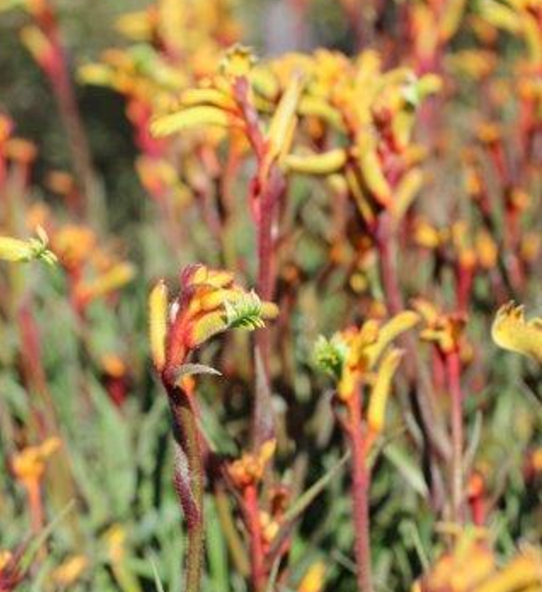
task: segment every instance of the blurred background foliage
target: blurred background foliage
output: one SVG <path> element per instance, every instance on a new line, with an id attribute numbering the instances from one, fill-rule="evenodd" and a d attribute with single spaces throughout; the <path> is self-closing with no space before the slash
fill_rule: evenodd
<path id="1" fill-rule="evenodd" d="M 76 91 L 103 199 L 92 222 L 99 246 L 110 243 L 121 257 L 134 263 L 137 276 L 112 301 L 91 302 L 82 323 L 67 300 L 68 281 L 63 270 L 35 266 L 1 271 L 9 291 L 3 291 L 0 330 L 0 440 L 5 463 L 0 474 L 0 548 L 15 548 L 31 536 L 25 492 L 10 474 L 8 459 L 24 445 L 36 442 L 43 431 L 58 433 L 64 442 L 47 467 L 47 521 L 53 520 L 75 496 L 78 508 L 53 527 L 48 552 L 24 590 L 91 590 L 133 592 L 156 590 L 159 580 L 166 591 L 181 589 L 182 520 L 171 482 L 172 453 L 167 402 L 152 376 L 146 334 L 146 299 L 150 283 L 159 276 L 174 277 L 180 265 L 197 259 L 216 265 L 216 248 L 197 211 L 188 211 L 181 225 L 190 228 L 191 242 L 174 251 L 161 230 L 163 222 L 140 183 L 134 164 L 138 153 L 122 97 L 105 88 L 78 83 Z M 349 286 L 350 269 L 336 267 L 324 283 L 316 281 L 330 259 L 326 234 L 329 217 L 328 197 L 317 183 L 304 179 L 292 182 L 289 217 L 301 227 L 294 265 L 304 280 L 289 322 L 287 373 L 275 378 L 273 401 L 279 428 L 278 472 L 297 495 L 331 469 L 341 456 L 341 435 L 330 408 L 327 382 L 315 377 L 309 353 L 319 333 L 329 335 L 359 316 L 351 313 L 356 294 Z M 500 558 L 512 558 L 520 541 L 538 543 L 542 530 L 539 481 L 525 483 L 528 452 L 541 447 L 540 374 L 537 365 L 497 350 L 489 341 L 488 326 L 496 304 L 485 276 L 475 280 L 468 334 L 475 347 L 475 362 L 465 373 L 467 435 L 474 464 L 483 474 L 494 505 L 489 525 Z M 446 547 L 445 539 L 436 528 L 420 454 L 412 439 L 404 438 L 405 418 L 415 424 L 404 392 L 389 412 L 389 441 L 375 460 L 371 500 L 374 577 L 377 591 L 406 590 Z M 71 169 L 64 131 L 46 78 L 19 40 L 19 30 L 28 17 L 21 11 L 0 12 L 0 107 L 16 124 L 16 135 L 34 142 L 39 152 L 31 172 L 30 193 L 14 210 L 22 218 L 33 202 L 46 202 L 60 222 L 70 219 L 46 180 L 51 169 Z M 300 584 L 309 567 L 320 561 L 326 566 L 326 589 L 347 592 L 356 590 L 352 557 L 353 537 L 347 476 L 341 472 L 308 509 L 293 537 L 288 580 L 281 589 L 311 592 Z M 287 1 L 236 1 L 233 11 L 243 27 L 243 39 L 261 57 L 324 46 L 354 54 L 355 41 L 345 11 L 334 0 L 314 0 L 300 37 Z M 237 457 L 247 441 L 251 389 L 246 335 L 234 335 L 207 348 L 201 359 L 221 369 L 227 381 L 203 377 L 198 383 L 204 431 L 220 452 Z M 97 60 L 103 49 L 126 45 L 113 26 L 117 16 L 146 6 L 139 1 L 55 0 L 72 75 L 80 65 Z M 442 201 L 427 201 L 421 206 L 445 227 L 453 221 L 444 204 L 455 197 L 462 136 L 476 119 L 478 83 L 458 76 L 455 102 L 444 105 L 440 114 L 455 131 L 449 145 L 435 150 L 432 195 L 442 194 Z M 245 591 L 247 582 L 235 570 L 219 516 L 221 501 L 207 496 L 207 567 L 203 589 L 210 592 Z M 253 237 L 242 189 L 239 190 L 235 241 L 249 284 L 254 283 Z M 430 286 L 435 276 L 429 262 L 418 264 L 417 254 L 405 253 L 404 269 L 416 270 L 404 283 L 413 295 L 417 285 Z M 496 44 L 500 60 L 494 77 L 507 79 L 521 44 L 509 37 Z M 88 566 L 68 585 L 56 569 L 74 555 L 83 555 Z M 387 30 L 397 22 L 403 2 L 387 2 L 376 28 Z M 540 309 L 542 302 L 536 268 L 522 298 Z M 534 187 L 529 231 L 540 233 L 540 184 Z M 465 27 L 452 42 L 450 54 L 472 45 L 473 32 Z M 113 381 L 121 380 L 124 398 L 121 406 L 111 399 Z M 503 104 L 500 122 L 514 121 L 514 105 Z M 444 299 L 451 300 L 451 280 L 441 282 Z M 112 370 L 113 358 L 121 360 L 121 371 Z M 378 297 L 378 280 L 369 278 Z M 438 164 L 445 149 L 447 160 Z"/>

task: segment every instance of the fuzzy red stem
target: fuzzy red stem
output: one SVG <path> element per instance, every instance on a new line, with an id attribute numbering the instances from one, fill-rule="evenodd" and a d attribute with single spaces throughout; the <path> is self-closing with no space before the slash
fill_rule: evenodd
<path id="1" fill-rule="evenodd" d="M 262 543 L 262 536 L 260 519 L 257 487 L 253 484 L 247 486 L 244 490 L 243 494 L 248 528 L 250 540 L 250 551 L 251 573 L 252 588 L 253 592 L 262 592 L 265 588 L 266 579 L 264 550 Z"/>
<path id="2" fill-rule="evenodd" d="M 367 446 L 364 438 L 360 402 L 360 393 L 356 390 L 349 399 L 347 403 L 349 428 L 348 433 L 352 459 L 352 491 L 353 513 L 355 533 L 355 551 L 357 570 L 357 579 L 359 592 L 372 592 L 373 588 L 372 584 L 371 565 L 369 502 L 370 471 L 366 459 Z"/>

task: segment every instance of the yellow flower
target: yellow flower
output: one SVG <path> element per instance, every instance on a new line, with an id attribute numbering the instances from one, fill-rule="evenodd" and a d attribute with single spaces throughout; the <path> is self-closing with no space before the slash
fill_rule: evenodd
<path id="1" fill-rule="evenodd" d="M 463 343 L 464 329 L 466 322 L 466 318 L 464 314 L 458 313 L 445 313 L 440 310 L 433 304 L 427 300 L 420 298 L 413 300 L 413 307 L 420 313 L 426 324 L 420 335 L 422 340 L 434 343 L 443 354 L 448 354 L 454 351 L 460 351 L 465 344 Z"/>
<path id="2" fill-rule="evenodd" d="M 127 536 L 126 532 L 123 526 L 119 524 L 115 524 L 109 528 L 105 534 L 105 539 L 109 558 L 112 564 L 121 564 L 125 556 L 125 548 Z"/>
<path id="3" fill-rule="evenodd" d="M 51 577 L 55 584 L 62 586 L 70 586 L 76 583 L 77 581 L 88 567 L 88 561 L 86 557 L 82 555 L 74 555 L 53 570 Z"/>
<path id="4" fill-rule="evenodd" d="M 499 309 L 492 325 L 491 334 L 494 342 L 499 346 L 504 349 L 516 352 L 542 363 L 542 319 L 537 317 L 528 321 L 525 320 L 524 309 L 524 305 L 517 305 L 512 301 L 503 306 Z"/>
<path id="5" fill-rule="evenodd" d="M 47 248 L 48 242 L 48 238 L 44 230 L 39 227 L 37 229 L 37 238 L 33 238 L 26 240 L 0 236 L 0 260 L 15 262 L 27 262 L 36 259 L 41 259 L 50 264 L 54 264 L 57 260 L 55 255 Z"/>
<path id="6" fill-rule="evenodd" d="M 404 311 L 382 325 L 374 319 L 367 320 L 360 328 L 353 327 L 337 334 L 329 341 L 321 337 L 316 344 L 314 354 L 315 361 L 318 366 L 337 380 L 337 393 L 340 400 L 346 401 L 353 395 L 360 380 L 374 370 L 377 376 L 373 392 L 375 396 L 371 413 L 375 429 L 379 430 L 383 422 L 383 414 L 392 376 L 396 369 L 400 356 L 399 350 L 391 349 L 378 367 L 379 361 L 393 341 L 401 334 L 415 326 L 419 321 L 419 315 L 411 311 Z"/>
<path id="7" fill-rule="evenodd" d="M 236 77 L 248 75 L 253 66 L 256 64 L 257 60 L 251 48 L 238 44 L 236 44 L 227 50 L 220 65 L 222 71 L 224 75 L 235 78 Z"/>
<path id="8" fill-rule="evenodd" d="M 325 582 L 325 566 L 323 562 L 317 561 L 311 565 L 303 577 L 298 588 L 298 592 L 319 592 L 323 589 Z"/>

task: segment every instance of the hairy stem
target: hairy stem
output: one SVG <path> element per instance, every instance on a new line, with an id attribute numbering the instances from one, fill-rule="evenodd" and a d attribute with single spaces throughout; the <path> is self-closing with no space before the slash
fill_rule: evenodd
<path id="1" fill-rule="evenodd" d="M 204 550 L 203 491 L 203 483 L 204 471 L 196 416 L 188 395 L 178 387 L 168 388 L 168 392 L 174 423 L 175 437 L 181 451 L 185 456 L 186 466 L 182 466 L 184 459 L 178 459 L 175 474 L 175 483 L 187 525 L 188 537 L 188 547 L 185 566 L 185 592 L 198 592 L 200 585 L 202 573 Z"/>
<path id="2" fill-rule="evenodd" d="M 262 533 L 259 513 L 258 494 L 257 489 L 255 485 L 248 485 L 245 489 L 243 495 L 244 499 L 247 523 L 250 539 L 250 551 L 252 592 L 261 592 L 265 589 L 266 579 L 264 550 L 262 544 Z"/>
<path id="3" fill-rule="evenodd" d="M 371 569 L 370 534 L 369 501 L 370 471 L 367 464 L 366 449 L 363 432 L 359 391 L 355 391 L 348 401 L 348 419 L 349 437 L 352 459 L 352 495 L 355 536 L 355 551 L 357 570 L 357 580 L 359 592 L 373 592 Z"/>

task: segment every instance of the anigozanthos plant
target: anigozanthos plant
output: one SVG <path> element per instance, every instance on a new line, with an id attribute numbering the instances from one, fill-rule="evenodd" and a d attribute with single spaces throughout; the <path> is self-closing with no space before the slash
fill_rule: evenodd
<path id="1" fill-rule="evenodd" d="M 153 361 L 167 394 L 174 423 L 175 451 L 175 471 L 174 480 L 188 528 L 188 546 L 186 568 L 185 591 L 196 592 L 199 588 L 201 577 L 204 543 L 203 503 L 204 483 L 203 465 L 196 407 L 189 390 L 184 385 L 187 376 L 200 373 L 219 373 L 212 368 L 190 362 L 190 355 L 213 336 L 235 328 L 251 330 L 263 327 L 266 320 L 274 318 L 279 312 L 274 304 L 263 301 L 253 292 L 248 292 L 235 283 L 232 274 L 226 271 L 213 270 L 201 265 L 190 265 L 180 273 L 180 294 L 170 303 L 166 285 L 162 280 L 152 289 L 149 299 L 149 324 L 150 342 Z"/>
<path id="2" fill-rule="evenodd" d="M 321 337 L 315 346 L 314 357 L 316 365 L 334 379 L 336 387 L 336 403 L 347 411 L 343 427 L 352 454 L 352 498 L 358 585 L 360 592 L 372 592 L 369 510 L 369 494 L 371 475 L 367 457 L 376 439 L 383 432 L 386 407 L 394 374 L 398 367 L 403 352 L 392 346 L 392 342 L 400 335 L 415 326 L 421 320 L 417 312 L 403 311 L 384 324 L 369 319 L 360 327 L 353 327 L 335 335 L 329 340 Z"/>

